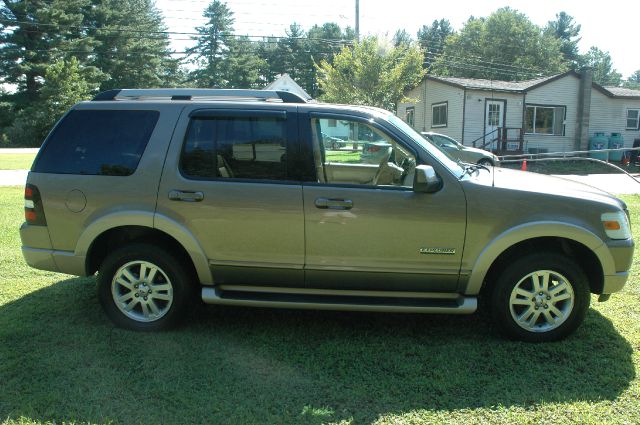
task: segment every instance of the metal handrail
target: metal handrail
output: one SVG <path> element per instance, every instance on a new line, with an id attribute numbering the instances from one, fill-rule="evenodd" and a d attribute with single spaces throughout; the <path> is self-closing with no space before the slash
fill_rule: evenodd
<path id="1" fill-rule="evenodd" d="M 516 154 L 499 156 L 500 160 L 511 158 L 515 159 L 514 163 L 515 162 L 519 162 L 523 160 L 523 159 L 532 160 L 536 157 L 551 156 L 561 156 L 563 159 L 569 155 L 588 154 L 599 153 L 635 151 L 640 151 L 640 146 L 635 148 L 617 148 L 605 149 L 593 150 L 579 151 L 557 152 L 552 152 L 531 154 Z"/>
<path id="2" fill-rule="evenodd" d="M 497 128 L 492 131 L 481 136 L 471 142 L 472 146 L 475 147 L 476 142 L 480 140 L 480 139 L 484 139 L 488 136 L 498 131 L 498 128 Z M 496 140 L 494 138 L 494 140 L 489 143 L 491 143 Z M 486 146 L 486 143 L 485 145 L 482 146 Z"/>
<path id="3" fill-rule="evenodd" d="M 562 158 L 548 158 L 526 159 L 528 158 L 521 159 L 501 160 L 501 164 L 508 163 L 517 163 L 521 162 L 525 160 L 529 162 L 556 161 L 573 161 L 575 160 L 592 162 L 599 163 L 613 168 L 623 173 L 628 176 L 636 182 L 640 184 L 640 181 L 631 174 L 622 168 L 610 163 L 609 162 L 593 158 L 575 157 L 564 157 Z M 630 149 L 636 150 L 640 149 L 640 148 L 634 148 Z"/>

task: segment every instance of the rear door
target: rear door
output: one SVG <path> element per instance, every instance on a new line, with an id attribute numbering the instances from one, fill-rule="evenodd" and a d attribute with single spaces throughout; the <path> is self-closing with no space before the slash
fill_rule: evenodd
<path id="1" fill-rule="evenodd" d="M 457 289 L 466 225 L 466 203 L 463 191 L 455 177 L 442 173 L 443 188 L 435 194 L 417 193 L 412 190 L 413 175 L 416 164 L 425 163 L 423 155 L 372 120 L 346 115 L 311 114 L 301 116 L 301 124 L 310 142 L 317 173 L 304 187 L 306 246 L 305 280 L 308 287 L 325 289 L 453 292 Z M 321 142 L 321 134 L 331 121 L 335 120 L 352 129 L 347 147 L 329 151 Z M 373 145 L 381 147 L 372 151 L 364 148 Z"/>
<path id="2" fill-rule="evenodd" d="M 303 286 L 304 232 L 301 183 L 294 180 L 296 155 L 298 148 L 295 106 L 281 105 L 277 109 L 257 107 L 249 111 L 245 105 L 220 109 L 187 108 L 177 127 L 167 158 L 159 191 L 157 213 L 165 216 L 187 229 L 198 240 L 209 260 L 215 284 L 224 285 Z"/>

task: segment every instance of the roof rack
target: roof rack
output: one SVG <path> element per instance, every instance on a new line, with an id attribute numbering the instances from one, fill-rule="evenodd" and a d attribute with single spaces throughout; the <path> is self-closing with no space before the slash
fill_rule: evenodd
<path id="1" fill-rule="evenodd" d="M 308 101 L 294 93 L 284 91 L 264 90 L 232 89 L 188 89 L 179 88 L 175 89 L 117 89 L 101 92 L 91 100 L 96 101 L 133 100 L 192 100 L 196 98 L 202 100 L 210 100 L 261 101 L 273 101 L 285 103 L 305 103 Z"/>

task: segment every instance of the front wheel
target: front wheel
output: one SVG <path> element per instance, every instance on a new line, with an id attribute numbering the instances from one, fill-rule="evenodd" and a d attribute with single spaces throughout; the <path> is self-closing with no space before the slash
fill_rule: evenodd
<path id="1" fill-rule="evenodd" d="M 478 162 L 479 165 L 488 166 L 492 166 L 494 165 L 492 161 L 490 159 L 484 158 L 482 160 L 481 158 Z"/>
<path id="2" fill-rule="evenodd" d="M 182 317 L 190 301 L 193 290 L 189 275 L 177 259 L 161 248 L 146 244 L 132 244 L 119 249 L 108 256 L 100 267 L 98 277 L 98 293 L 100 301 L 107 316 L 118 326 L 133 330 L 162 330 L 175 325 Z"/>
<path id="3" fill-rule="evenodd" d="M 527 255 L 516 260 L 506 267 L 496 283 L 491 298 L 492 317 L 502 332 L 511 338 L 531 342 L 542 342 L 560 340 L 572 333 L 582 323 L 590 303 L 590 292 L 587 278 L 583 271 L 572 259 L 560 254 L 543 253 Z"/>

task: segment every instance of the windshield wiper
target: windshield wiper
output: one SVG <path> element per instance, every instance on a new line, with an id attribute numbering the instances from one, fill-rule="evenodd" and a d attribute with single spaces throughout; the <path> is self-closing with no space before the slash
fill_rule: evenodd
<path id="1" fill-rule="evenodd" d="M 477 170 L 482 169 L 486 170 L 490 172 L 490 170 L 487 166 L 480 164 L 474 164 L 462 162 L 460 162 L 460 165 L 464 167 L 464 175 L 468 174 L 472 174 L 473 172 Z"/>

